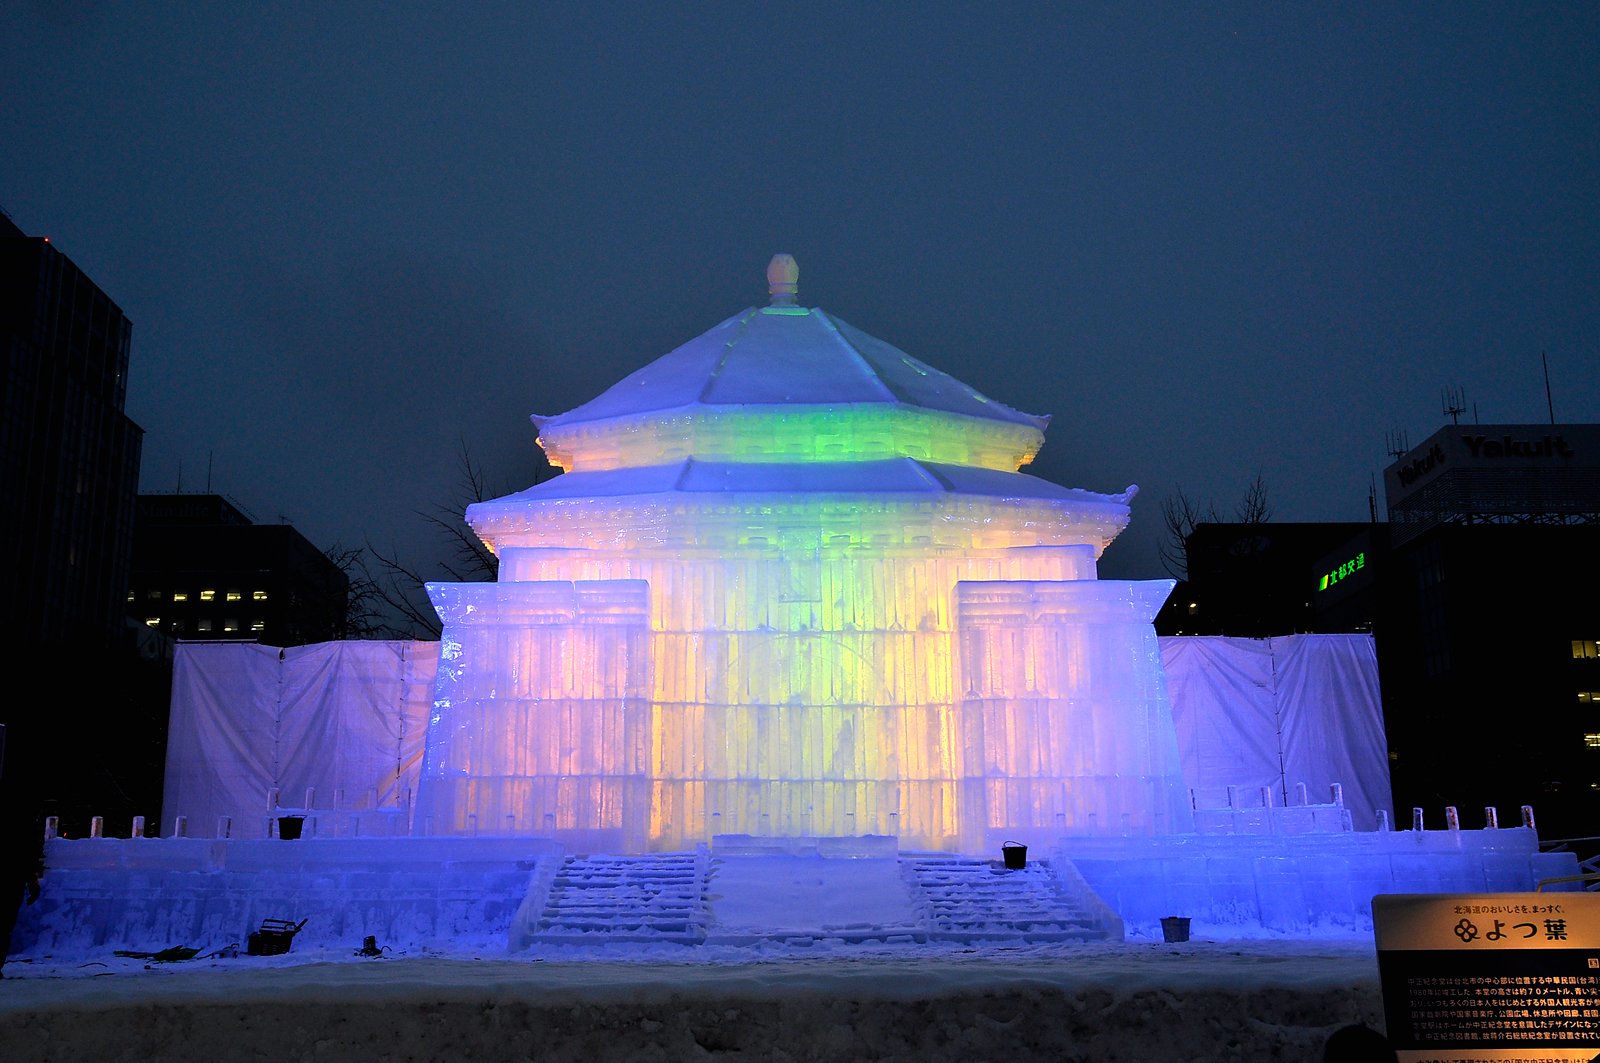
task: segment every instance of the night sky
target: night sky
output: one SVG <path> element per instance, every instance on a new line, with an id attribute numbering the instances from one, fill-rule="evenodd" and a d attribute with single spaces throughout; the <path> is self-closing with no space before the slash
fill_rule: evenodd
<path id="1" fill-rule="evenodd" d="M 1369 477 L 1386 465 L 1385 432 L 1404 429 L 1416 443 L 1441 426 L 1440 388 L 1459 385 L 1485 422 L 1547 420 L 1541 350 L 1548 353 L 1558 421 L 1600 421 L 1600 6 L 1477 5 L 714 5 L 650 6 L 351 3 L 22 3 L 0 6 L 0 207 L 83 266 L 135 322 L 128 412 L 146 430 L 142 490 L 200 489 L 214 451 L 213 482 L 263 520 L 290 519 L 318 545 L 372 543 L 424 559 L 435 541 L 413 511 L 449 496 L 462 437 L 506 491 L 531 483 L 537 463 L 530 412 L 559 413 L 765 295 L 764 267 L 774 251 L 798 257 L 803 304 L 820 306 L 1001 400 L 1054 419 L 1034 474 L 1106 492 L 1141 484 L 1132 527 L 1105 557 L 1104 576 L 1154 578 L 1161 500 L 1176 486 L 1229 507 L 1260 471 L 1282 520 L 1366 520 Z"/>

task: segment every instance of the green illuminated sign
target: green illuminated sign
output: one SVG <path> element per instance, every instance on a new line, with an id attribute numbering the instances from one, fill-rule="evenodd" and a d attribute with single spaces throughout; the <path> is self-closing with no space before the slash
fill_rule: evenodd
<path id="1" fill-rule="evenodd" d="M 1363 569 L 1365 564 L 1365 552 L 1360 552 L 1351 559 L 1341 564 L 1320 577 L 1318 591 L 1326 591 Z"/>

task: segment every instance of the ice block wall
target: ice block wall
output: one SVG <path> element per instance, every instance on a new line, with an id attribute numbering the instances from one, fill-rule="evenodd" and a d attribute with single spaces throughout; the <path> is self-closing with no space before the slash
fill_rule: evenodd
<path id="1" fill-rule="evenodd" d="M 1172 583 L 1082 580 L 1070 582 L 999 581 L 958 583 L 956 590 L 963 695 L 960 716 L 967 762 L 969 837 L 985 837 L 989 851 L 1010 836 L 1037 844 L 1068 834 L 1150 835 L 1192 830 L 1192 814 L 1179 767 L 1179 752 L 1152 619 L 1172 590 Z"/>
<path id="2" fill-rule="evenodd" d="M 650 664 L 647 622 L 648 586 L 642 581 L 587 581 L 433 585 L 429 591 L 445 625 L 432 715 L 413 832 L 425 835 L 518 835 L 563 838 L 590 850 L 637 851 L 644 849 L 649 806 Z"/>
<path id="3" fill-rule="evenodd" d="M 868 547 L 839 546 L 794 559 L 508 547 L 499 584 L 432 587 L 446 626 L 436 709 L 418 808 L 419 831 L 554 835 L 590 849 L 671 850 L 724 834 L 846 836 L 895 834 L 906 848 L 986 852 L 999 833 L 1043 840 L 1061 833 L 1148 833 L 1187 828 L 1187 808 L 1151 617 L 1171 586 L 1095 580 L 1092 545 L 976 550 L 966 557 L 885 557 Z"/>

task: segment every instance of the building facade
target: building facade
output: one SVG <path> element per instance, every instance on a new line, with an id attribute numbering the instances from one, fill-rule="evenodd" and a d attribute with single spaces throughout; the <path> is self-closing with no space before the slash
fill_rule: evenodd
<path id="1" fill-rule="evenodd" d="M 345 638 L 350 588 L 349 576 L 291 525 L 257 525 L 224 497 L 212 494 L 140 495 L 137 502 L 131 582 L 125 598 L 128 617 L 175 639 L 252 640 L 279 647 Z"/>
<path id="2" fill-rule="evenodd" d="M 1531 804 L 1539 810 L 1545 835 L 1593 836 L 1593 818 L 1600 810 L 1600 663 L 1587 650 L 1600 631 L 1600 425 L 1464 425 L 1444 427 L 1385 470 L 1390 539 L 1387 616 L 1378 641 L 1397 807 L 1454 805 L 1465 810 Z"/>
<path id="3" fill-rule="evenodd" d="M 143 432 L 124 413 L 132 324 L 105 292 L 45 238 L 29 237 L 0 215 L 0 353 L 5 357 L 0 385 L 0 602 L 0 622 L 12 644 L 108 645 L 124 628 L 122 602 L 129 574 L 134 509 Z"/>
<path id="4" fill-rule="evenodd" d="M 1354 587 L 1367 584 L 1380 565 L 1382 526 L 1368 523 L 1199 523 L 1185 541 L 1187 576 L 1155 618 L 1160 635 L 1205 635 L 1259 638 L 1302 633 L 1371 633 L 1374 624 L 1367 597 L 1351 602 Z M 1346 575 L 1361 574 L 1340 590 L 1342 564 Z M 1336 587 L 1327 586 L 1330 572 Z"/>

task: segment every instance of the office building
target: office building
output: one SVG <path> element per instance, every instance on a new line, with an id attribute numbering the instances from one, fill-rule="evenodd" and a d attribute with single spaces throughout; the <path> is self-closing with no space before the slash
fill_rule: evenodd
<path id="1" fill-rule="evenodd" d="M 1372 597 L 1351 595 L 1356 585 L 1367 584 L 1381 563 L 1383 527 L 1369 523 L 1200 523 L 1186 540 L 1187 581 L 1181 581 L 1154 621 L 1160 635 L 1219 635 L 1258 638 L 1302 633 L 1370 632 L 1373 628 Z M 1330 596 L 1328 578 L 1331 570 L 1336 591 Z M 1346 575 L 1360 578 L 1340 579 L 1341 565 Z M 1348 566 L 1342 556 L 1349 551 Z"/>
<path id="2" fill-rule="evenodd" d="M 133 516 L 143 432 L 124 412 L 132 324 L 105 292 L 45 238 L 30 237 L 0 214 L 0 347 L 5 359 L 0 384 L 0 603 L 0 621 L 11 645 L 47 643 L 92 647 L 108 646 L 124 628 L 121 600 L 127 588 Z"/>
<path id="3" fill-rule="evenodd" d="M 1483 806 L 1535 805 L 1546 836 L 1592 835 L 1600 794 L 1600 661 L 1589 650 L 1600 634 L 1600 425 L 1451 425 L 1421 443 L 1384 471 L 1391 551 L 1388 615 L 1379 629 L 1378 647 L 1397 807 L 1455 805 L 1478 817 Z"/>
<path id="4" fill-rule="evenodd" d="M 344 638 L 350 586 L 348 576 L 291 525 L 258 525 L 221 495 L 139 495 L 135 523 L 133 574 L 127 596 L 127 613 L 133 620 L 177 639 L 254 640 L 279 647 Z"/>

